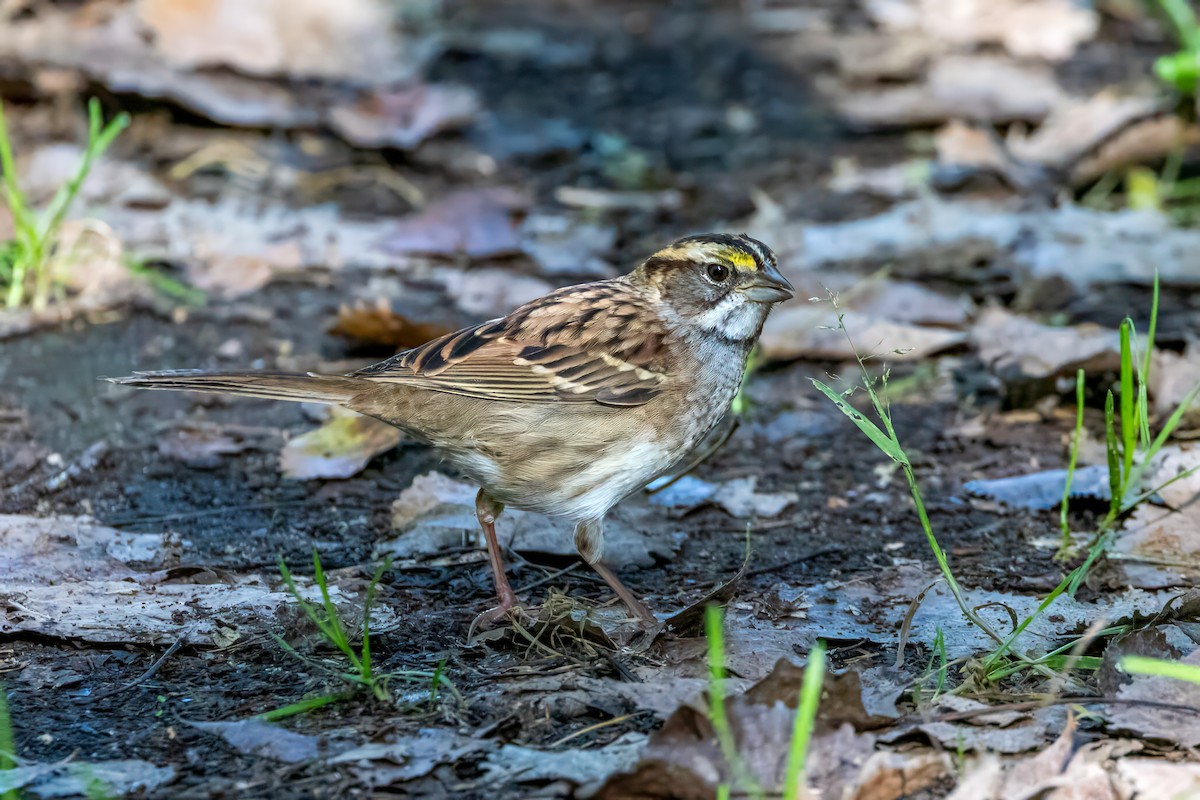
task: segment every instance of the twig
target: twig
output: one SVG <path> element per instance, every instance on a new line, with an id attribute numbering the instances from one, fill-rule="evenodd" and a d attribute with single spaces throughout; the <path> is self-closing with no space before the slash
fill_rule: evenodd
<path id="1" fill-rule="evenodd" d="M 815 558 L 844 550 L 843 546 L 834 544 L 810 552 L 802 556 L 780 563 L 763 567 L 746 572 L 742 577 L 751 578 L 784 570 L 788 568 Z"/>
<path id="2" fill-rule="evenodd" d="M 548 745 L 548 749 L 552 749 L 576 738 L 612 725 L 619 724 L 629 720 L 641 714 L 652 713 L 649 709 L 643 709 L 632 713 L 618 716 L 586 727 L 565 736 L 555 741 Z"/>
<path id="3" fill-rule="evenodd" d="M 1074 697 L 1061 697 L 1008 704 L 928 716 L 924 715 L 908 715 L 886 723 L 884 727 L 890 727 L 917 722 L 953 722 L 1001 713 L 1032 711 L 1055 705 L 1140 705 L 1161 710 L 1185 712 L 1200 716 L 1200 708 L 1192 706 L 1132 698 Z"/>
<path id="4" fill-rule="evenodd" d="M 100 692 L 87 698 L 88 702 L 94 702 L 123 692 L 136 687 L 153 677 L 170 656 L 179 650 L 185 641 L 182 636 L 174 642 L 150 667 L 137 678 L 123 686 Z"/>

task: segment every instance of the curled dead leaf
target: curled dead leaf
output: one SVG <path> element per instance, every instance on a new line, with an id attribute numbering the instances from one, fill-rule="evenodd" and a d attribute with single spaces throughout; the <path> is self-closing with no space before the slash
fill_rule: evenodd
<path id="1" fill-rule="evenodd" d="M 353 306 L 340 305 L 337 318 L 329 333 L 351 340 L 354 344 L 387 348 L 397 351 L 412 348 L 450 332 L 448 327 L 434 323 L 412 321 L 403 315 L 394 312 L 385 298 L 380 298 L 373 306 L 363 301 Z"/>
<path id="2" fill-rule="evenodd" d="M 280 455 L 281 469 L 288 477 L 301 480 L 349 478 L 361 471 L 372 458 L 397 446 L 403 438 L 403 433 L 392 425 L 339 407 L 332 407 L 329 419 L 321 427 L 290 440 L 284 447 Z"/>

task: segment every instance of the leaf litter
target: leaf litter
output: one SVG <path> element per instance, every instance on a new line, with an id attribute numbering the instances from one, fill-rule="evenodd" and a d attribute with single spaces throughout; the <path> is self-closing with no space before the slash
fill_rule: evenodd
<path id="1" fill-rule="evenodd" d="M 98 643 L 123 642 L 146 644 L 172 640 L 203 647 L 226 647 L 249 636 L 263 635 L 265 627 L 284 624 L 294 613 L 294 599 L 256 574 L 223 573 L 215 580 L 194 582 L 180 560 L 190 543 L 164 534 L 124 533 L 80 517 L 38 518 L 7 514 L 0 517 L 0 544 L 7 556 L 0 565 L 0 633 L 35 633 L 47 637 Z M 376 607 L 381 629 L 395 616 L 390 610 Z M 329 589 L 336 602 L 346 603 L 352 599 L 333 586 Z M 318 594 L 315 586 L 304 580 L 301 591 L 310 599 Z"/>
<path id="2" fill-rule="evenodd" d="M 778 246 L 790 273 L 843 292 L 864 343 L 893 360 L 961 351 L 980 355 L 1008 383 L 1059 379 L 1080 363 L 1100 370 L 1114 351 L 1092 328 L 1016 324 L 978 306 L 981 280 L 1011 279 L 1032 295 L 1045 285 L 1147 285 L 1156 264 L 1168 286 L 1194 287 L 1194 232 L 1170 227 L 1161 215 L 1144 212 L 1099 213 L 1067 205 L 1050 211 L 990 200 L 928 197 L 850 222 L 769 219 L 762 236 Z M 123 163 L 89 190 L 127 250 L 176 263 L 217 301 L 250 297 L 280 278 L 366 269 L 436 285 L 466 315 L 493 316 L 568 279 L 609 275 L 640 231 L 637 215 L 687 211 L 695 198 L 675 188 L 619 191 L 579 183 L 552 192 L 573 211 L 543 207 L 521 191 L 444 192 L 400 222 L 354 218 L 337 209 L 162 196 L 162 182 Z M 487 94 L 415 79 L 439 42 L 387 24 L 386 56 L 353 43 L 383 6 L 360 1 L 332 22 L 327 8 L 262 3 L 254 18 L 284 36 L 256 40 L 252 53 L 241 36 L 209 37 L 231 4 L 117 3 L 109 18 L 53 6 L 25 16 L 1 50 L 42 66 L 77 68 L 114 91 L 168 98 L 220 122 L 296 129 L 327 125 L 360 146 L 414 150 L 433 137 L 471 124 Z M 869 126 L 960 118 L 970 109 L 981 119 L 1045 119 L 1030 135 L 1013 126 L 1006 147 L 1020 158 L 1056 165 L 1075 160 L 1146 109 L 1139 102 L 1080 100 L 1048 69 L 1096 35 L 1096 10 L 1053 0 L 968 5 L 948 16 L 926 1 L 866 3 L 877 60 L 840 59 L 848 118 Z M 180 562 L 193 544 L 174 534 L 123 534 L 78 517 L 4 517 L 4 551 L 16 555 L 0 572 L 5 629 L 96 642 L 160 642 L 179 636 L 201 648 L 244 642 L 287 614 L 287 599 L 254 571 L 216 570 L 192 584 Z M 547 792 L 590 789 L 618 768 L 642 769 L 656 757 L 685 767 L 695 782 L 661 784 L 711 797 L 724 768 L 703 714 L 703 645 L 679 639 L 622 668 L 641 682 L 574 672 L 512 680 L 510 693 L 492 695 L 510 706 L 537 694 L 614 717 L 610 703 L 681 717 L 654 735 L 636 767 L 641 733 L 621 733 L 579 750 L 507 742 L 508 730 L 481 737 L 436 727 L 410 737 L 389 730 L 340 761 L 368 786 L 396 786 L 434 775 L 457 761 L 477 763 L 495 780 Z M 776 778 L 791 718 L 784 710 L 795 684 L 769 675 L 779 657 L 791 661 L 816 638 L 828 638 L 867 660 L 898 645 L 910 603 L 934 576 L 885 554 L 852 576 L 736 596 L 729 616 L 733 688 L 761 679 L 759 693 L 734 697 L 739 734 L 754 743 L 752 769 L 765 783 Z M 895 797 L 954 781 L 952 752 L 1036 750 L 1063 725 L 1055 709 L 994 714 L 961 724 L 898 716 L 914 675 L 866 665 L 852 722 L 823 730 L 812 747 L 809 775 L 816 789 L 846 797 Z M 634 501 L 608 527 L 613 549 L 628 567 L 663 568 L 684 548 L 709 548 L 715 536 L 687 540 L 681 531 L 709 515 L 757 518 L 763 543 L 780 522 L 803 527 L 811 496 L 808 473 L 761 493 L 754 477 L 717 481 L 686 478 L 658 499 L 690 522 L 661 526 L 662 510 Z M 1142 745 L 1111 738 L 1090 749 L 1065 746 L 1025 760 L 982 757 L 954 797 L 1008 797 L 1010 791 L 1064 797 L 1071 785 L 1096 797 L 1156 796 L 1194 780 L 1194 765 L 1131 757 Z M 393 511 L 400 523 L 377 547 L 403 554 L 405 577 L 438 570 L 456 550 L 476 548 L 472 488 L 435 472 L 419 475 Z M 1096 597 L 1064 598 L 1020 640 L 1033 653 L 1060 645 L 1099 618 L 1136 620 L 1163 609 L 1166 594 L 1124 590 L 1176 585 L 1191 579 L 1179 573 L 1163 582 L 1128 580 Z M 854 357 L 837 331 L 813 332 L 829 320 L 796 305 L 772 317 L 767 357 L 839 362 Z M 370 432 L 326 433 L 295 440 L 298 478 L 343 477 L 358 471 L 381 445 Z M 964 626 L 951 596 L 935 585 L 912 614 L 909 649 L 921 657 L 944 631 L 948 657 L 965 657 L 990 645 Z M 177 429 L 158 444 L 169 457 L 213 471 L 259 439 L 234 425 Z M 206 724 L 244 752 L 303 763 L 317 739 L 247 720 Z M 351 340 L 398 349 L 425 325 L 380 307 L 338 321 Z M 1170 553 L 1188 551 L 1187 506 L 1177 532 L 1163 531 L 1170 516 L 1134 517 L 1125 534 L 1149 530 L 1174 550 L 1126 541 L 1116 551 L 1136 556 L 1116 563 L 1166 568 Z M 508 546 L 519 552 L 573 558 L 569 531 L 506 513 Z M 968 589 L 999 629 L 1031 611 L 1038 598 L 1008 592 Z M 974 487 L 1044 509 L 1063 484 L 1060 473 L 1041 473 L 1033 497 L 1014 484 Z M 1159 355 L 1163 398 L 1191 353 Z M 1137 678 L 1119 688 L 1131 699 L 1184 689 Z M 971 713 L 983 708 L 949 695 L 936 704 L 941 713 Z M 888 277 L 864 282 L 838 277 L 887 266 Z M 791 25 L 845 43 L 824 24 Z M 1023 348 L 1013 330 L 1026 336 L 1062 346 Z M 45 175 L 67 151 L 46 150 Z M 684 593 L 713 583 L 688 574 Z M 121 619 L 125 596 L 145 600 Z M 816 434 L 791 451 L 820 450 Z M 827 695 L 833 713 L 854 703 Z M 995 75 L 1018 78 L 1012 95 Z M 805 471 L 829 464 L 809 453 Z M 1091 496 L 1082 471 L 1074 491 Z M 668 601 L 677 587 L 652 586 Z M 275 738 L 297 747 L 271 752 Z M 411 611 L 425 598 L 401 596 Z M 890 47 L 912 34 L 917 46 Z M 870 287 L 855 299 L 850 284 Z M 940 280 L 938 292 L 917 281 Z"/>
<path id="3" fill-rule="evenodd" d="M 371 459 L 398 446 L 404 438 L 401 430 L 382 421 L 334 406 L 329 409 L 328 420 L 320 427 L 291 439 L 285 444 L 280 454 L 280 468 L 284 475 L 299 480 L 330 479 L 349 478 L 361 471 Z"/>

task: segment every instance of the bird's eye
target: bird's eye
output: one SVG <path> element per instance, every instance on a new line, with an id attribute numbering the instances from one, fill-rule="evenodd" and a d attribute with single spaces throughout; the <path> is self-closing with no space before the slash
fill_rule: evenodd
<path id="1" fill-rule="evenodd" d="M 706 273 L 709 279 L 716 283 L 722 283 L 730 277 L 730 271 L 728 267 L 719 263 L 711 263 L 706 266 Z"/>

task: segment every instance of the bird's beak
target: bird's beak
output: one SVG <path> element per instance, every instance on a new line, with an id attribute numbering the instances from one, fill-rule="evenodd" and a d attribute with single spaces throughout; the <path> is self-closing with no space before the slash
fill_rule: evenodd
<path id="1" fill-rule="evenodd" d="M 769 304 L 788 300 L 794 296 L 794 289 L 790 283 L 779 271 L 777 267 L 771 266 L 766 269 L 756 272 L 750 280 L 737 289 L 752 302 Z"/>

